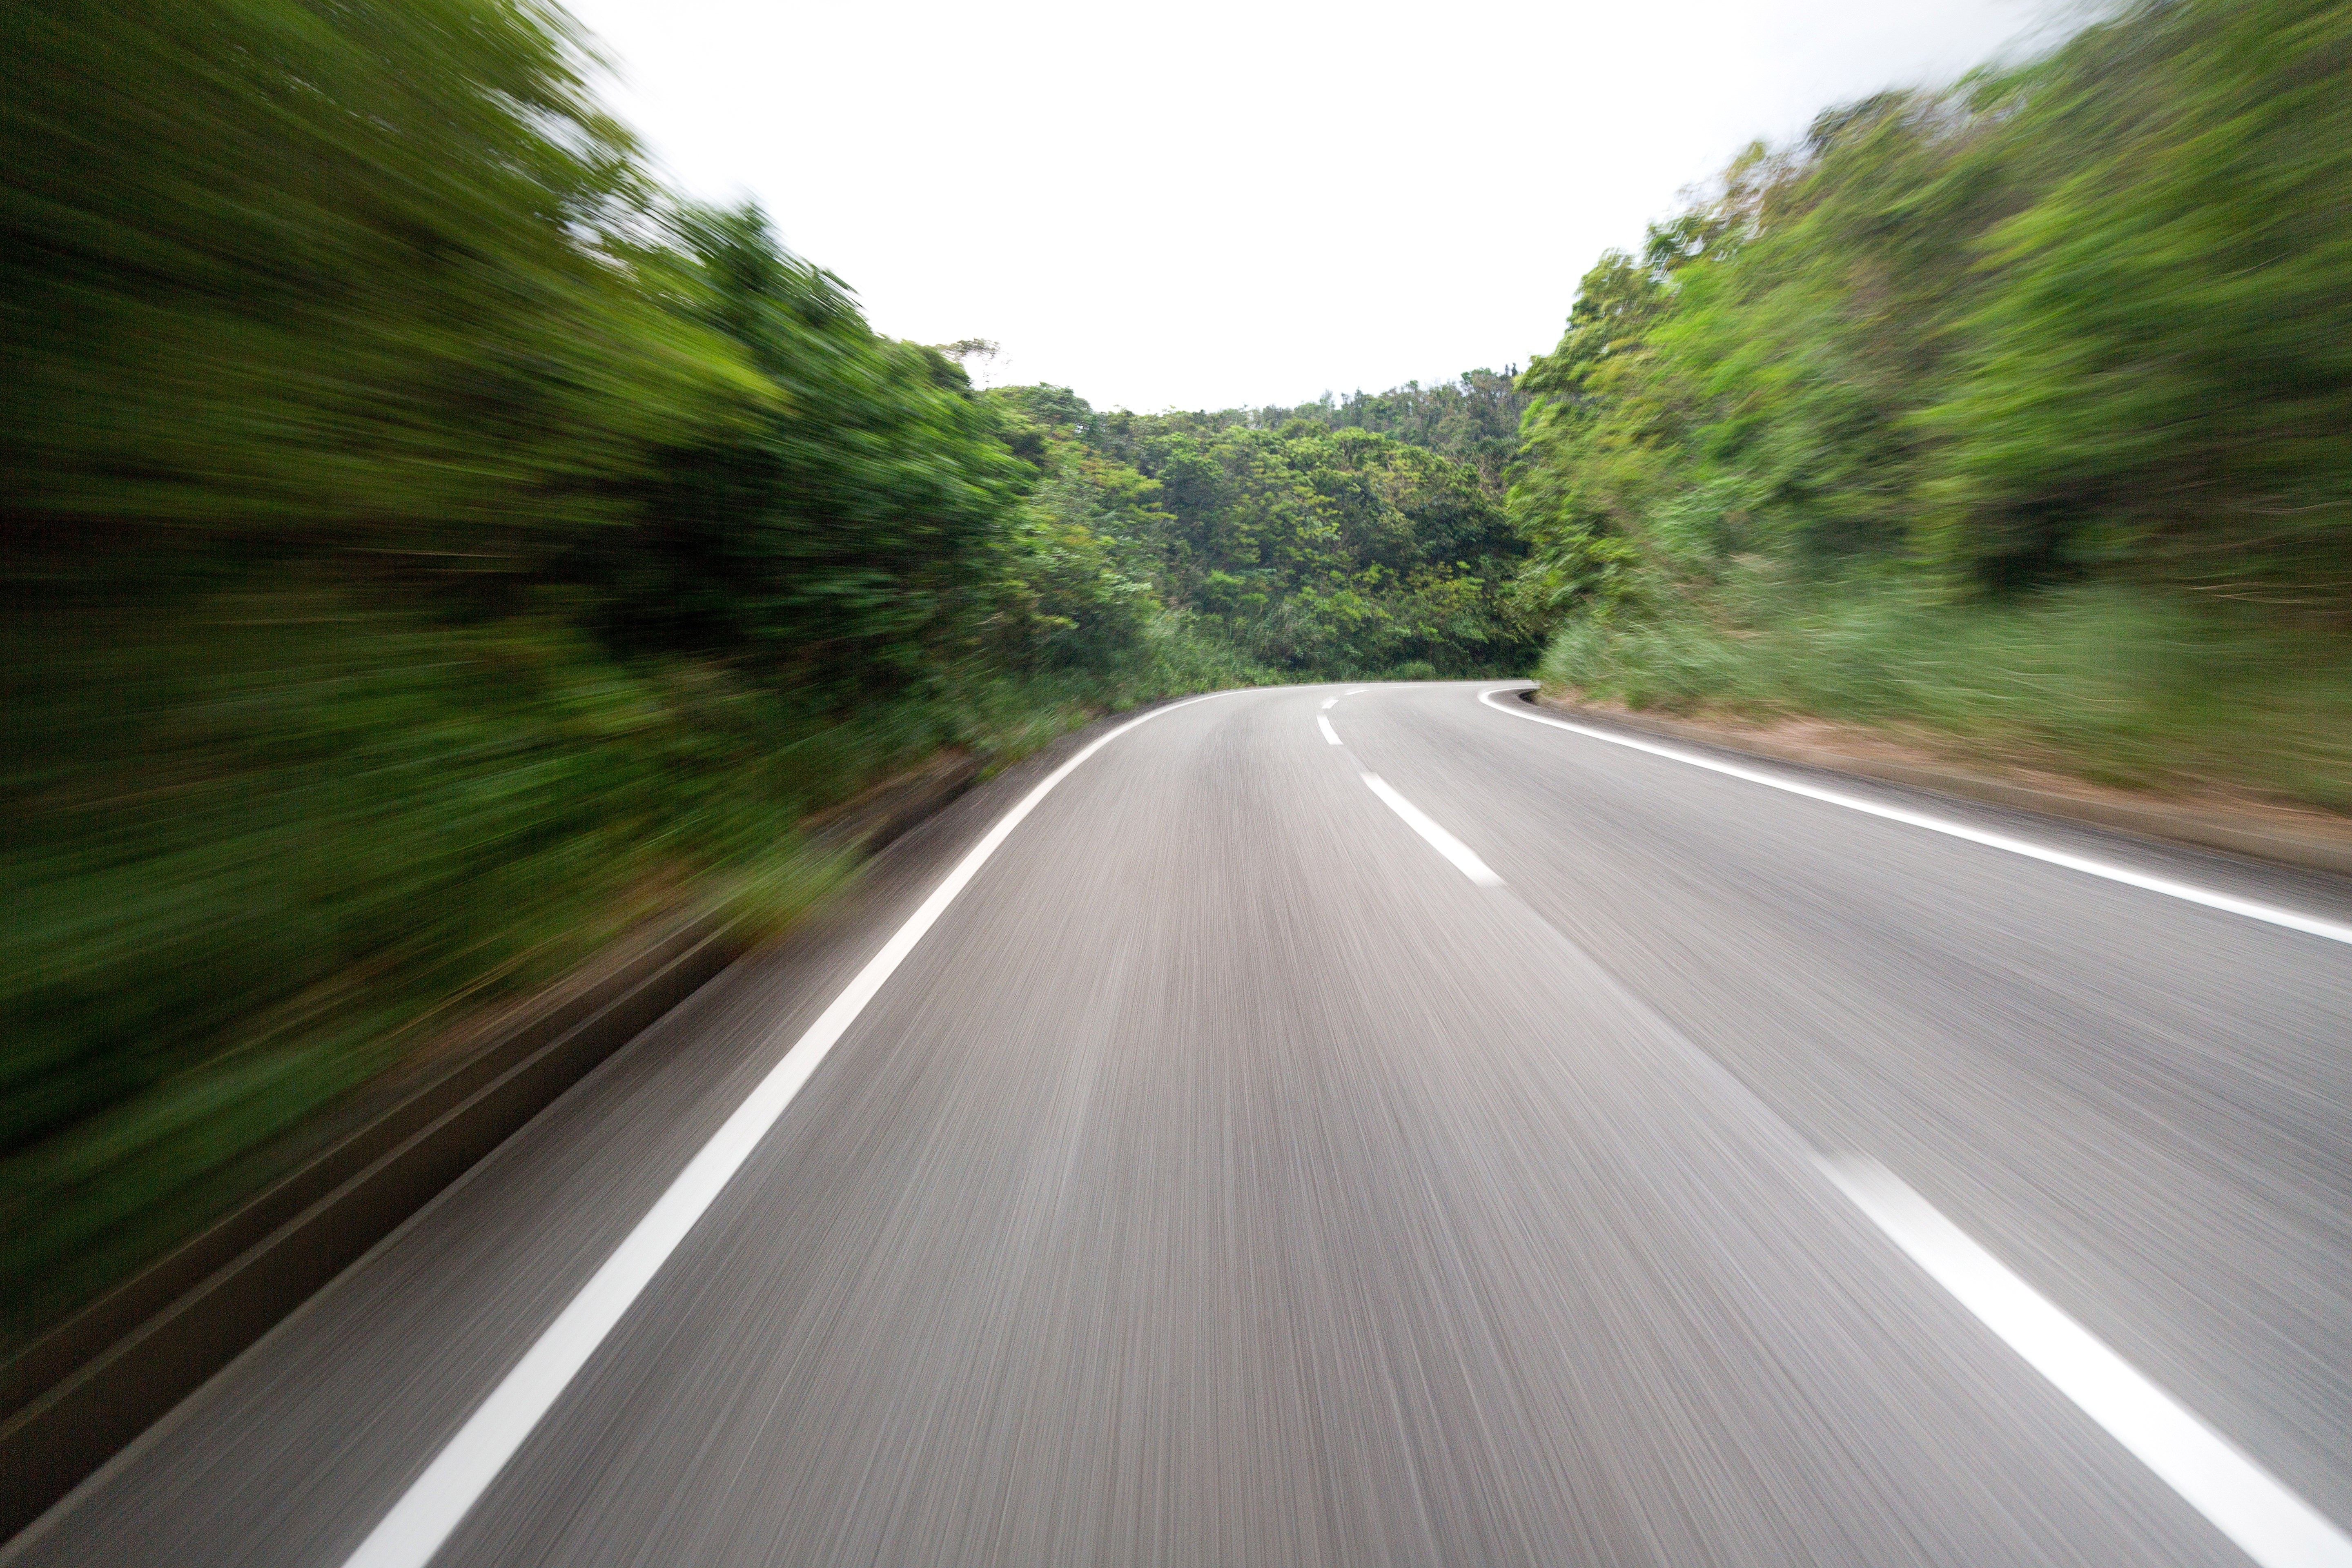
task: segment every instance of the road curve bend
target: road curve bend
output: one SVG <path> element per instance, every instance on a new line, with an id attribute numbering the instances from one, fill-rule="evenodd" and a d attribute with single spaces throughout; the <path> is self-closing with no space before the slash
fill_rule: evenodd
<path id="1" fill-rule="evenodd" d="M 2352 890 L 1984 808 L 1530 723 L 1496 682 L 1261 689 L 1177 704 L 1007 774 L 896 847 L 837 917 L 733 972 L 624 1051 L 0 1552 L 9 1564 L 2343 1564 L 2352 1552 Z"/>

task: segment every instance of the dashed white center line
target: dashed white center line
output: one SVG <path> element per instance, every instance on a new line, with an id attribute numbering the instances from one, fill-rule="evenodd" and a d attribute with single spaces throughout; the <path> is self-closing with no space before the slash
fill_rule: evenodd
<path id="1" fill-rule="evenodd" d="M 1333 707 L 1339 699 L 1336 696 L 1325 700 L 1320 705 L 1321 709 L 1328 710 Z"/>
<path id="2" fill-rule="evenodd" d="M 1881 1230 L 2023 1358 L 2263 1568 L 2352 1568 L 2352 1539 L 2026 1283 L 1894 1174 L 1866 1157 L 1821 1160 L 1824 1172 Z"/>
<path id="3" fill-rule="evenodd" d="M 1328 742 L 1332 745 L 1339 745 L 1343 743 L 1327 717 L 1318 714 L 1317 721 L 1322 734 Z"/>
<path id="4" fill-rule="evenodd" d="M 1376 774 L 1367 772 L 1361 775 L 1366 784 L 1410 826 L 1478 886 L 1500 887 L 1503 881 L 1471 849 L 1433 820 Z"/>
<path id="5" fill-rule="evenodd" d="M 1369 689 L 1369 688 L 1361 687 L 1350 689 L 1343 695 L 1355 695 L 1360 694 Z"/>

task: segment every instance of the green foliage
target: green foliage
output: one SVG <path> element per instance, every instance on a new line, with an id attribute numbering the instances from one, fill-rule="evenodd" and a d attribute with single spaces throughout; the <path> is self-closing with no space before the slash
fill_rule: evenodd
<path id="1" fill-rule="evenodd" d="M 1987 233 L 1978 253 L 1989 283 L 1964 321 L 1957 375 L 1925 425 L 1949 446 L 1940 473 L 1938 552 L 2010 576 L 2045 566 L 2133 563 L 2196 586 L 2342 612 L 2352 551 L 2352 6 L 2326 0 L 2210 0 L 2140 6 L 2085 34 L 2047 65 L 1989 92 L 1979 114 L 2005 116 L 1998 148 L 2032 195 Z"/>
<path id="2" fill-rule="evenodd" d="M 1516 365 L 1499 374 L 1483 367 L 1424 387 L 1417 380 L 1380 393 L 1356 392 L 1335 401 L 1328 393 L 1315 404 L 1227 412 L 1231 421 L 1258 428 L 1286 430 L 1295 424 L 1370 431 L 1471 465 L 1486 488 L 1500 495 L 1507 469 L 1518 449 L 1518 425 L 1529 399 L 1517 384 Z"/>
<path id="3" fill-rule="evenodd" d="M 562 972 L 632 922 L 713 900 L 772 923 L 802 911 L 841 871 L 799 832 L 806 816 L 948 743 L 1006 757 L 1108 707 L 1259 676 L 1232 645 L 1162 605 L 1117 525 L 1139 505 L 1140 477 L 1045 474 L 1042 437 L 973 390 L 947 355 L 874 333 L 840 281 L 783 252 L 756 211 L 709 212 L 667 196 L 590 94 L 593 60 L 565 16 L 537 0 L 200 0 L 181 5 L 12 2 L 12 90 L 0 104 L 0 378 L 5 679 L 0 858 L 15 902 L 0 947 L 0 1334 L 20 1337 L 281 1170 L 329 1111 L 467 1008 Z"/>
<path id="4" fill-rule="evenodd" d="M 1115 671 L 1021 677 L 983 660 L 840 710 L 815 692 L 674 655 L 619 660 L 580 626 L 569 592 L 547 591 L 511 615 L 459 623 L 329 563 L 249 571 L 241 581 L 194 589 L 163 614 L 148 590 L 113 604 L 23 608 L 5 624 L 1 790 L 11 826 L 0 860 L 18 911 L 0 938 L 0 1279 L 12 1338 L 152 1253 L 268 1175 L 306 1125 L 471 1006 L 559 975 L 630 924 L 694 901 L 718 901 L 765 925 L 783 924 L 834 886 L 845 869 L 801 834 L 803 819 L 946 743 L 1013 757 L 1104 710 L 1164 693 L 1247 682 L 1255 672 L 1158 616 Z"/>
<path id="5" fill-rule="evenodd" d="M 1362 428 L 1471 464 L 1489 489 L 1500 495 L 1505 471 L 1519 449 L 1518 426 L 1529 398 L 1517 383 L 1517 367 L 1512 364 L 1499 374 L 1483 367 L 1465 373 L 1453 382 L 1440 382 L 1424 388 L 1416 381 L 1379 394 L 1354 393 L 1332 406 L 1328 419 L 1335 428 Z"/>
<path id="6" fill-rule="evenodd" d="M 1303 676 L 1370 674 L 1413 659 L 1461 675 L 1520 668 L 1535 649 L 1531 628 L 1508 600 L 1522 546 L 1473 465 L 1364 429 L 1294 417 L 1277 430 L 1223 414 L 1099 415 L 1063 388 L 1018 388 L 996 395 L 1041 434 L 1061 508 L 1091 507 L 1095 535 L 1119 542 L 1123 580 L 1150 583 L 1158 601 L 1192 616 L 1201 631 L 1224 639 L 1253 664 Z"/>
<path id="7" fill-rule="evenodd" d="M 1706 196 L 1650 233 L 1639 257 L 1612 251 L 1585 276 L 1564 337 L 1519 380 L 1532 398 L 1507 505 L 1530 548 L 1520 603 L 1559 629 L 1548 669 L 1652 701 L 1822 702 L 1843 713 L 1866 710 L 1845 679 L 1817 683 L 1773 673 L 1811 667 L 1787 643 L 1886 617 L 2029 671 L 2003 637 L 1965 630 L 2008 599 L 2091 582 L 2137 603 L 2139 661 L 2153 708 L 2120 705 L 2098 680 L 2022 682 L 2055 702 L 2047 733 L 2075 735 L 2086 759 L 2125 754 L 2085 702 L 2140 715 L 2149 734 L 2180 734 L 2157 710 L 2200 682 L 2177 675 L 2179 659 L 2213 659 L 2204 688 L 2242 677 L 2274 681 L 2251 699 L 2308 706 L 2231 604 L 2259 604 L 2306 628 L 2315 656 L 2341 662 L 2352 540 L 2352 5 L 2317 0 L 2148 0 L 2124 6 L 2039 60 L 1940 92 L 1885 93 L 1822 113 L 1800 146 L 1746 150 Z M 2180 752 L 2227 775 L 2341 803 L 2300 764 L 2273 766 L 2249 728 L 2232 763 L 2217 735 Z M 1759 611 L 1759 582 L 1836 585 L 1837 613 L 1790 610 L 1784 626 Z M 1922 678 L 1904 677 L 1906 713 L 1929 710 Z M 2089 622 L 2038 614 L 2000 625 L 2055 628 Z M 1941 665 L 1957 691 L 1975 679 L 1956 659 Z"/>
<path id="8" fill-rule="evenodd" d="M 1641 258 L 1612 252 L 1586 278 L 1559 347 L 1529 366 L 1526 461 L 1510 495 L 1513 516 L 1534 547 L 1525 592 L 1541 610 L 1609 614 L 1707 583 L 1743 554 L 1804 563 L 1815 573 L 1893 558 L 1967 588 L 2008 591 L 2094 574 L 2341 616 L 2349 605 L 2340 568 L 2352 540 L 2352 6 L 2318 0 L 2148 0 L 2084 31 L 2044 60 L 1941 94 L 1885 94 L 1823 114 L 1801 147 L 1743 153 L 1709 198 L 1653 231 Z"/>
<path id="9" fill-rule="evenodd" d="M 997 573 L 989 595 L 992 612 L 987 627 L 991 646 L 1009 667 L 1036 671 L 1065 670 L 1102 674 L 1129 666 L 1143 647 L 1162 607 L 1133 549 L 1119 535 L 1117 500 L 1080 455 L 1065 454 L 1064 465 L 1048 478 L 996 542 Z"/>
<path id="10" fill-rule="evenodd" d="M 1359 391 L 1335 400 L 1328 392 L 1315 403 L 1144 416 L 1129 413 L 1061 410 L 1059 416 L 1113 450 L 1131 456 L 1134 430 L 1181 430 L 1204 437 L 1235 427 L 1294 436 L 1341 430 L 1365 430 L 1467 464 L 1492 494 L 1502 495 L 1507 470 L 1519 446 L 1518 426 L 1529 401 L 1512 365 L 1500 374 L 1483 367 L 1424 387 L 1416 380 L 1378 394 Z M 1024 389 L 1070 398 L 1066 389 Z"/>
<path id="11" fill-rule="evenodd" d="M 2083 584 L 1987 603 L 1957 602 L 1930 581 L 1821 587 L 1741 576 L 1710 597 L 1649 616 L 1571 619 L 1551 644 L 1538 672 L 1544 682 L 1638 709 L 1701 710 L 1759 718 L 1798 713 L 1912 730 L 1925 738 L 2126 787 L 2196 788 L 2219 782 L 2326 809 L 2352 813 L 2352 639 L 2342 632 L 2284 626 L 2252 609 L 2199 607 L 2118 584 Z"/>
<path id="12" fill-rule="evenodd" d="M 17 904 L 0 949 L 5 1296 L 16 1329 L 142 1255 L 235 1193 L 238 1162 L 387 1066 L 451 1000 L 541 981 L 692 889 L 744 888 L 776 919 L 803 907 L 832 872 L 805 855 L 791 824 L 941 738 L 939 718 L 899 707 L 838 719 L 698 663 L 616 664 L 562 615 L 562 605 L 465 626 L 315 569 L 268 569 L 158 610 L 152 597 L 12 615 L 5 634 L 8 839 L 0 859 Z"/>
<path id="13" fill-rule="evenodd" d="M 654 476 L 632 488 L 628 526 L 602 532 L 565 569 L 597 588 L 609 634 L 625 649 L 709 652 L 752 660 L 765 674 L 848 694 L 878 677 L 904 679 L 924 667 L 940 618 L 976 581 L 991 539 L 1034 474 L 1007 450 L 995 416 L 973 395 L 961 371 L 937 352 L 874 334 L 836 279 L 782 250 L 758 211 L 685 211 L 677 221 L 683 253 L 666 258 L 663 279 L 675 309 L 735 344 L 773 392 L 754 418 L 698 445 L 662 448 Z"/>
<path id="14" fill-rule="evenodd" d="M 589 98 L 583 45 L 562 14 L 524 0 L 192 0 L 184 4 L 14 0 L 10 90 L 0 102 L 8 171 L 0 201 L 0 352 L 8 368 L 0 439 L 5 525 L 19 546 L 85 529 L 230 528 L 249 538 L 289 532 L 372 550 L 455 554 L 454 536 L 478 563 L 523 546 L 515 539 L 609 517 L 608 486 L 645 473 L 651 445 L 732 422 L 767 395 L 721 341 L 668 311 L 634 278 L 627 238 L 650 222 L 655 201 L 625 133 Z"/>

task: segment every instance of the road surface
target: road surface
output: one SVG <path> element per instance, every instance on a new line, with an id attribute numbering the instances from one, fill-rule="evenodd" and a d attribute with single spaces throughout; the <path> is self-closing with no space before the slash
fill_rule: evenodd
<path id="1" fill-rule="evenodd" d="M 1962 837 L 1535 721 L 1491 683 L 1269 689 L 1158 710 L 1031 795 L 1071 747 L 1012 771 L 895 847 L 835 919 L 733 972 L 614 1059 L 10 1545 L 10 1563 L 304 1565 L 414 1559 L 442 1564 L 2204 1564 L 2335 1561 L 2352 1512 L 2352 950 L 2346 888 L 1844 780 L 1809 784 L 1978 834 Z M 782 1095 L 695 1209 L 653 1212 L 754 1092 Z M 604 1317 L 566 1306 L 666 1222 L 671 1228 Z M 2122 880 L 2001 847 L 2002 837 L 2121 871 Z M 536 1395 L 525 1384 L 566 1334 L 580 1342 Z M 1024 798 L 1032 808 L 977 862 L 971 852 Z M 860 973 L 882 976 L 863 1005 L 831 1007 Z"/>

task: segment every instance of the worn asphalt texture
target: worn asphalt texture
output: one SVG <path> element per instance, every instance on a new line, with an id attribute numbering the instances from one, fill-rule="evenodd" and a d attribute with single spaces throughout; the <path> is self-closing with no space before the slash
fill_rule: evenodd
<path id="1" fill-rule="evenodd" d="M 1816 1169 L 1816 1154 L 1872 1156 L 2339 1525 L 2352 1521 L 2352 948 L 1537 725 L 1480 704 L 1482 685 L 1373 686 L 1315 717 L 1340 686 L 1231 693 L 1166 713 L 1112 742 L 1049 795 L 925 937 L 446 1543 L 438 1564 L 2242 1564 L 2238 1550 L 1895 1249 Z M 1046 756 L 987 785 L 894 847 L 835 917 L 735 970 L 618 1056 L 196 1394 L 8 1550 L 18 1563 L 339 1565 L 743 1096 L 955 860 L 1055 759 Z M 2340 920 L 2352 889 L 1954 803 L 1934 811 Z M 1367 768 L 1471 847 L 1505 884 L 1475 886 L 1365 786 Z"/>

